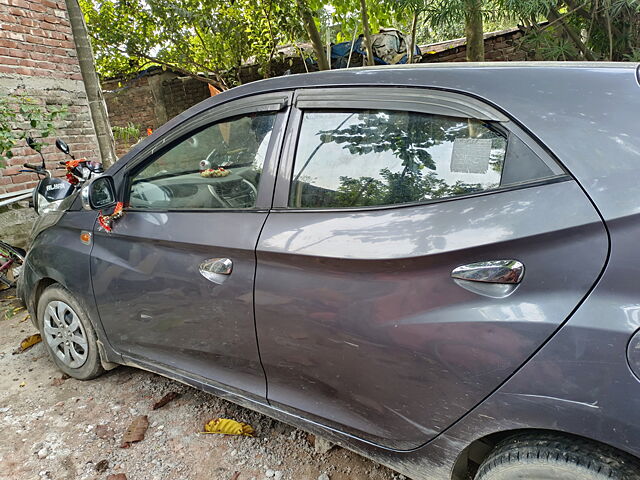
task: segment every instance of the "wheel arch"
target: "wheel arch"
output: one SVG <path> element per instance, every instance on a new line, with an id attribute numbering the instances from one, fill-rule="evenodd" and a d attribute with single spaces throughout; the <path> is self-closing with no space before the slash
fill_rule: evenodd
<path id="1" fill-rule="evenodd" d="M 468 480 L 474 477 L 478 469 L 482 463 L 496 446 L 500 442 L 509 437 L 526 433 L 529 434 L 546 434 L 550 433 L 563 436 L 568 439 L 578 439 L 585 440 L 613 451 L 622 456 L 631 458 L 640 461 L 640 459 L 633 455 L 612 445 L 579 435 L 559 430 L 535 428 L 521 428 L 519 429 L 505 430 L 488 434 L 475 440 L 460 452 L 453 466 L 451 476 L 451 480 Z"/>
<path id="2" fill-rule="evenodd" d="M 95 321 L 84 303 L 83 299 L 74 294 L 74 296 L 87 313 L 89 321 L 92 325 L 97 337 L 97 343 L 100 362 L 105 370 L 111 370 L 119 365 L 110 360 L 107 349 L 101 335 L 101 325 L 97 325 Z M 66 290 L 71 292 L 63 283 L 49 276 L 45 276 L 38 280 L 33 290 L 34 291 L 31 302 L 31 308 L 30 312 L 32 322 L 36 328 L 39 328 L 39 323 L 37 319 L 37 309 L 39 300 L 45 290 L 52 285 L 59 285 Z"/>
<path id="3" fill-rule="evenodd" d="M 43 277 L 36 282 L 31 299 L 28 300 L 27 308 L 31 315 L 31 319 L 33 324 L 38 328 L 37 315 L 37 308 L 38 302 L 42 294 L 46 288 L 54 284 L 61 283 L 50 277 Z"/>

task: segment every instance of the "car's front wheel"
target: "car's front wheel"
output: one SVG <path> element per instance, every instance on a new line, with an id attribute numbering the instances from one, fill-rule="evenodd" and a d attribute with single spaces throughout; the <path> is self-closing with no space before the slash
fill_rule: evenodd
<path id="1" fill-rule="evenodd" d="M 82 380 L 92 379 L 102 374 L 104 370 L 101 364 L 98 349 L 96 335 L 87 314 L 78 301 L 71 293 L 59 285 L 55 284 L 45 289 L 38 302 L 37 315 L 39 328 L 47 351 L 58 368 L 70 376 Z"/>
<path id="2" fill-rule="evenodd" d="M 475 480 L 620 480 L 638 480 L 640 476 L 638 465 L 633 459 L 622 454 L 609 447 L 591 442 L 585 439 L 565 437 L 559 434 L 549 433 L 524 433 L 512 436 L 500 442 L 484 461 L 475 476 Z"/>

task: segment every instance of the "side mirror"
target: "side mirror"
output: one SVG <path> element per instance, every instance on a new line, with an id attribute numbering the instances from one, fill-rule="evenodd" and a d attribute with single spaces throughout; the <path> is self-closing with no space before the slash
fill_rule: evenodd
<path id="1" fill-rule="evenodd" d="M 38 143 L 31 137 L 27 137 L 26 141 L 28 146 L 33 149 L 37 151 L 38 151 Z"/>
<path id="2" fill-rule="evenodd" d="M 98 210 L 107 208 L 116 204 L 116 191 L 114 182 L 112 177 L 108 176 L 101 176 L 94 179 L 82 188 L 82 193 L 81 193 L 83 208 L 90 210 Z"/>
<path id="3" fill-rule="evenodd" d="M 71 154 L 70 153 L 70 149 L 68 145 L 64 141 L 60 139 L 56 139 L 55 143 L 57 148 L 62 152 L 67 155 Z"/>

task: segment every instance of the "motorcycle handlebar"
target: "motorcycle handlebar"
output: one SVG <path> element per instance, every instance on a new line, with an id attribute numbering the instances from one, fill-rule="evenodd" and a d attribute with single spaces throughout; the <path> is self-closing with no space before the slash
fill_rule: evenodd
<path id="1" fill-rule="evenodd" d="M 26 168 L 28 168 L 34 170 L 39 170 L 43 168 L 40 166 L 27 163 L 25 163 L 22 165 Z"/>

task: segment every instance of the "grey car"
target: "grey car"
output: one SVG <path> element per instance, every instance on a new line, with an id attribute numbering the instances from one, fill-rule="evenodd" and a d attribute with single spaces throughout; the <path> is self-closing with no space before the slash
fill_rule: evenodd
<path id="1" fill-rule="evenodd" d="M 640 74 L 635 64 L 504 64 L 498 63 L 371 68 L 281 77 L 234 88 L 197 105 L 170 121 L 37 224 L 18 288 L 56 366 L 75 378 L 90 379 L 119 364 L 143 368 L 178 380 L 322 436 L 416 479 L 638 479 L 640 444 Z M 124 205 L 123 213 L 109 216 L 118 201 Z"/>

